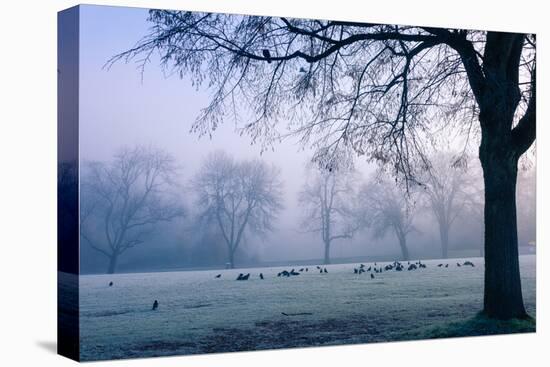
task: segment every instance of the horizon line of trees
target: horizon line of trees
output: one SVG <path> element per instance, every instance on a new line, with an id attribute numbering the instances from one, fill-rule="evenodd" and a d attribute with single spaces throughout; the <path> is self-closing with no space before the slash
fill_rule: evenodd
<path id="1" fill-rule="evenodd" d="M 188 188 L 195 197 L 194 210 L 190 210 L 181 198 L 184 188 L 178 181 L 178 166 L 173 157 L 157 148 L 137 146 L 118 150 L 110 162 L 85 162 L 82 173 L 80 220 L 82 242 L 107 259 L 106 273 L 115 273 L 120 257 L 127 251 L 145 242 L 158 231 L 161 224 L 184 218 L 188 232 L 193 231 L 215 238 L 205 242 L 223 241 L 226 251 L 227 267 L 234 268 L 236 255 L 249 235 L 262 240 L 275 229 L 275 223 L 283 208 L 283 183 L 280 177 L 280 169 L 257 159 L 239 161 L 222 151 L 210 153 L 204 160 L 199 170 L 189 181 Z M 323 262 L 328 265 L 331 261 L 331 249 L 335 243 L 353 239 L 358 233 L 368 231 L 374 239 L 380 239 L 390 233 L 395 239 L 403 261 L 411 258 L 407 242 L 408 235 L 419 231 L 413 222 L 421 214 L 433 216 L 438 227 L 442 258 L 447 258 L 452 226 L 456 219 L 465 213 L 480 212 L 481 201 L 479 172 L 471 176 L 471 170 L 464 161 L 457 162 L 454 154 L 448 152 L 434 157 L 434 164 L 425 173 L 423 182 L 408 190 L 383 171 L 378 171 L 365 182 L 352 166 L 328 169 L 311 164 L 306 167 L 305 181 L 296 199 L 303 212 L 299 231 L 318 234 L 323 248 Z"/>

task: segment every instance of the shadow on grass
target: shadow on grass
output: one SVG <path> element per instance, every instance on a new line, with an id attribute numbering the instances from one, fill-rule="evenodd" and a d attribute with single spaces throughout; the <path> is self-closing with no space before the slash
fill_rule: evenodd
<path id="1" fill-rule="evenodd" d="M 481 313 L 473 317 L 464 321 L 438 325 L 419 330 L 419 334 L 414 337 L 425 339 L 438 338 L 448 338 L 472 336 L 497 335 L 501 334 L 530 333 L 536 331 L 536 320 L 530 317 L 525 319 L 499 320 L 488 318 Z"/>

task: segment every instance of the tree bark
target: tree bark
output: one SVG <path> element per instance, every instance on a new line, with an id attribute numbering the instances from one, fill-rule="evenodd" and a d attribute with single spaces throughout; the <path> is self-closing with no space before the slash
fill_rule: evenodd
<path id="1" fill-rule="evenodd" d="M 108 274 L 113 274 L 115 273 L 118 259 L 118 254 L 112 254 L 110 258 L 109 259 L 109 263 L 107 271 Z"/>
<path id="2" fill-rule="evenodd" d="M 330 264 L 330 241 L 326 241 L 325 243 L 324 260 L 324 264 Z"/>
<path id="3" fill-rule="evenodd" d="M 482 139 L 482 144 L 480 148 L 480 159 L 483 170 L 485 189 L 485 206 L 484 210 L 485 230 L 484 246 L 485 258 L 485 273 L 484 312 L 488 317 L 500 319 L 523 318 L 527 317 L 523 302 L 519 264 L 518 249 L 516 206 L 515 200 L 518 158 L 506 148 L 506 139 L 500 139 L 493 137 L 489 139 Z"/>

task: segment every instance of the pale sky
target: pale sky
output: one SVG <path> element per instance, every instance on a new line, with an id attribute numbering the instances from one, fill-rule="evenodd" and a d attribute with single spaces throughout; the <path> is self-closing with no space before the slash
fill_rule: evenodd
<path id="1" fill-rule="evenodd" d="M 142 79 L 136 64 L 119 62 L 107 71 L 103 66 L 109 58 L 133 46 L 148 31 L 147 10 L 136 8 L 93 6 L 81 6 L 80 103 L 80 153 L 83 160 L 108 160 L 119 147 L 140 144 L 157 146 L 172 154 L 183 167 L 182 180 L 186 181 L 194 175 L 204 157 L 213 151 L 223 149 L 239 159 L 260 157 L 260 146 L 251 146 L 249 138 L 239 136 L 232 122 L 228 122 L 216 131 L 212 140 L 189 133 L 190 126 L 198 115 L 201 108 L 207 106 L 210 91 L 204 89 L 197 91 L 188 80 L 164 75 L 155 56 L 146 69 Z M 285 193 L 285 208 L 277 225 L 278 231 L 266 240 L 259 249 L 263 259 L 293 259 L 317 257 L 322 256 L 322 244 L 318 235 L 313 236 L 296 233 L 302 213 L 297 206 L 297 195 L 304 181 L 304 168 L 311 156 L 311 151 L 304 151 L 291 139 L 275 146 L 275 152 L 267 151 L 262 156 L 262 160 L 280 167 Z M 333 244 L 332 257 L 366 255 L 364 241 L 356 240 L 348 244 Z M 364 164 L 357 166 L 364 171 L 370 170 Z"/>

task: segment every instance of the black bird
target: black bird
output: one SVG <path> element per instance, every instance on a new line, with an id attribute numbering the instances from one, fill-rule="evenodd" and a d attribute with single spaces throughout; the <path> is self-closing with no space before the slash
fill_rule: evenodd
<path id="1" fill-rule="evenodd" d="M 364 272 L 365 272 L 364 268 L 360 268 L 358 272 L 360 274 Z"/>
<path id="2" fill-rule="evenodd" d="M 438 267 L 442 267 L 444 265 L 442 264 L 438 264 Z"/>
<path id="3" fill-rule="evenodd" d="M 219 274 L 214 277 L 216 278 L 220 278 L 221 276 L 221 274 Z"/>
<path id="4" fill-rule="evenodd" d="M 360 268 L 364 268 L 365 266 L 365 265 L 361 263 L 360 266 Z"/>
<path id="5" fill-rule="evenodd" d="M 155 300 L 152 307 L 152 310 L 156 310 L 158 308 L 159 304 L 160 303 L 156 300 Z"/>
<path id="6" fill-rule="evenodd" d="M 109 287 L 112 287 L 113 286 L 113 282 L 111 282 L 113 281 L 109 282 Z"/>
<path id="7" fill-rule="evenodd" d="M 306 267 L 305 271 L 308 272 L 308 268 Z"/>
<path id="8" fill-rule="evenodd" d="M 290 275 L 295 275 L 293 276 L 297 275 L 300 275 L 300 273 L 296 272 L 293 268 L 290 273 Z"/>
<path id="9" fill-rule="evenodd" d="M 466 261 L 462 264 L 465 266 L 470 266 L 474 267 L 475 265 L 470 261 Z"/>
<path id="10" fill-rule="evenodd" d="M 325 267 L 324 269 L 324 273 L 328 273 L 327 269 Z"/>
<path id="11" fill-rule="evenodd" d="M 282 276 L 288 276 L 286 277 L 290 276 L 290 273 L 288 271 L 285 270 L 280 273 Z"/>
<path id="12" fill-rule="evenodd" d="M 266 58 L 268 63 L 269 63 L 273 62 L 271 60 L 271 56 L 269 50 L 266 49 L 262 50 L 262 52 L 263 55 L 265 59 Z"/>
<path id="13" fill-rule="evenodd" d="M 372 266 L 368 266 L 370 267 L 366 270 L 369 272 L 371 271 Z"/>
<path id="14" fill-rule="evenodd" d="M 375 278 L 374 274 L 370 273 L 371 280 L 372 279 L 374 279 Z"/>
<path id="15" fill-rule="evenodd" d="M 356 268 L 354 268 L 354 273 L 357 274 L 358 274 L 358 269 Z"/>
<path id="16" fill-rule="evenodd" d="M 280 271 L 277 275 L 277 277 L 280 277 L 281 276 L 281 272 Z"/>
<path id="17" fill-rule="evenodd" d="M 461 267 L 460 263 L 457 263 L 457 267 Z"/>
<path id="18" fill-rule="evenodd" d="M 318 266 L 316 266 L 317 269 L 322 269 Z"/>
<path id="19" fill-rule="evenodd" d="M 264 278 L 263 273 L 260 273 L 259 277 L 261 277 L 259 278 L 263 280 Z"/>
<path id="20" fill-rule="evenodd" d="M 320 271 L 321 275 L 323 272 L 323 270 L 321 268 Z"/>
<path id="21" fill-rule="evenodd" d="M 448 264 L 447 265 L 446 263 L 445 268 L 448 268 Z"/>
<path id="22" fill-rule="evenodd" d="M 236 280 L 243 280 L 243 275 L 244 274 L 240 273 L 237 278 Z"/>
<path id="23" fill-rule="evenodd" d="M 250 273 L 248 273 L 242 277 L 242 280 L 248 280 L 249 279 Z"/>
<path id="24" fill-rule="evenodd" d="M 304 268 L 302 268 L 298 271 L 303 272 L 304 270 Z"/>

